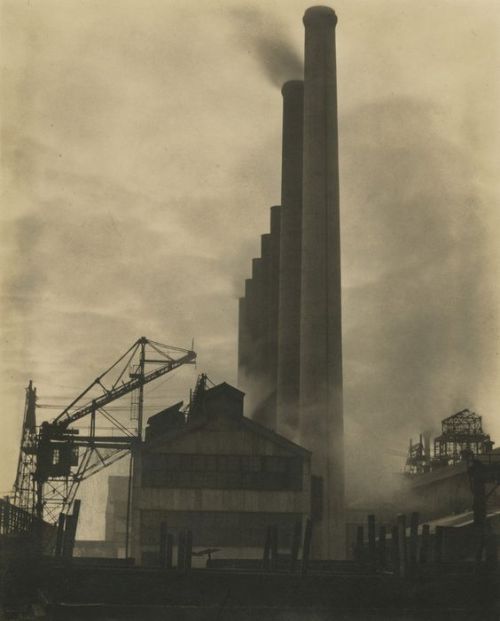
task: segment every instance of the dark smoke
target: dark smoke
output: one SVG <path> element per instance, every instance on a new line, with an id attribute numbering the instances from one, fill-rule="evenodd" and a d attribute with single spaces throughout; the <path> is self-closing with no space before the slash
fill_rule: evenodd
<path id="1" fill-rule="evenodd" d="M 437 434 L 442 419 L 464 408 L 476 409 L 488 371 L 494 364 L 494 347 L 488 339 L 488 325 L 492 323 L 493 293 L 485 215 L 474 180 L 470 155 L 464 147 L 450 141 L 438 121 L 438 112 L 424 102 L 392 99 L 358 109 L 340 120 L 341 175 L 341 207 L 343 242 L 345 418 L 351 436 L 348 440 L 347 455 L 357 446 L 356 459 L 350 464 L 351 480 L 361 493 L 372 487 L 387 468 L 389 454 L 406 450 L 408 438 L 430 428 Z"/>
<path id="2" fill-rule="evenodd" d="M 237 29 L 238 41 L 249 53 L 255 57 L 266 76 L 273 85 L 280 87 L 285 81 L 293 79 L 303 79 L 303 63 L 299 53 L 295 48 L 283 25 L 270 19 L 270 15 L 253 8 L 239 8 L 232 11 Z"/>

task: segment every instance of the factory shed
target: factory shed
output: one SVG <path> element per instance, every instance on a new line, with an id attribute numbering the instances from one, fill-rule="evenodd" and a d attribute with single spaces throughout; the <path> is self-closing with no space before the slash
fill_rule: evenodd
<path id="1" fill-rule="evenodd" d="M 158 559 L 161 523 L 165 524 L 177 543 L 179 533 L 187 529 L 192 532 L 194 554 L 211 548 L 215 558 L 261 558 L 268 526 L 278 527 L 278 546 L 283 554 L 289 552 L 295 523 L 304 522 L 310 513 L 310 452 L 243 415 L 244 393 L 224 382 L 204 392 L 188 415 L 181 420 L 179 403 L 149 419 L 146 438 L 135 457 L 132 507 L 133 517 L 132 541 L 134 558 L 142 564 L 154 564 Z"/>

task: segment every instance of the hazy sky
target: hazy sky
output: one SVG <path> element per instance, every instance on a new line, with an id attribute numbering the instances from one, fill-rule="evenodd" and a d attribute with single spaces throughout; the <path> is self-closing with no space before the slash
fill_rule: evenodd
<path id="1" fill-rule="evenodd" d="M 0 377 L 2 414 L 0 490 L 8 492 L 15 475 L 25 387 L 31 377 L 38 389 L 40 403 L 64 405 L 140 336 L 188 348 L 194 336 L 199 367 L 180 370 L 151 395 L 148 413 L 181 397 L 202 369 L 216 381 L 236 381 L 237 299 L 260 247 L 260 234 L 268 230 L 269 207 L 280 201 L 281 81 L 299 77 L 303 43 L 302 15 L 309 3 L 296 0 L 255 1 L 117 0 L 2 0 L 2 190 L 1 257 L 2 371 Z M 378 476 L 392 450 L 405 452 L 408 437 L 428 427 L 438 430 L 440 419 L 468 406 L 482 415 L 488 432 L 500 443 L 499 386 L 498 198 L 499 108 L 498 88 L 500 5 L 496 0 L 339 0 L 333 4 L 339 19 L 337 29 L 343 276 L 345 411 L 348 448 L 364 461 L 350 466 L 353 490 L 368 470 Z M 94 513 L 102 517 L 103 501 Z M 58 411 L 39 410 L 50 417 Z"/>

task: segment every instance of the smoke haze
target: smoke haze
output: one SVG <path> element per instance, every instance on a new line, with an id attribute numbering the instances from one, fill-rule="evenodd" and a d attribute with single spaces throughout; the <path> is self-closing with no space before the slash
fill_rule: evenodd
<path id="1" fill-rule="evenodd" d="M 348 426 L 362 428 L 364 433 L 376 438 L 377 451 L 357 457 L 351 468 L 363 490 L 371 489 L 386 468 L 391 445 L 390 429 L 415 437 L 427 428 L 439 431 L 437 423 L 441 418 L 481 401 L 481 395 L 491 378 L 488 371 L 495 356 L 496 343 L 489 338 L 495 328 L 495 271 L 491 269 L 491 249 L 486 228 L 488 208 L 483 204 L 466 151 L 450 142 L 439 127 L 440 110 L 425 101 L 392 98 L 358 108 L 341 119 L 342 132 L 343 224 L 344 239 L 343 254 L 346 275 L 344 279 L 344 352 L 345 408 Z"/>

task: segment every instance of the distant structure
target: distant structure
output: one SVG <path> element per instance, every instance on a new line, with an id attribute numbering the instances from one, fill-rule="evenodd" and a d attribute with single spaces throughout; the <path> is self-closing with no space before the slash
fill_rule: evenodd
<path id="1" fill-rule="evenodd" d="M 498 487 L 498 475 L 494 475 L 500 460 L 500 449 L 493 449 L 494 442 L 483 430 L 481 417 L 467 408 L 444 419 L 441 425 L 441 434 L 434 439 L 431 452 L 431 433 L 421 434 L 418 442 L 410 442 L 408 455 L 405 466 L 406 483 L 400 503 L 410 511 L 418 511 L 423 519 L 443 519 L 452 526 L 470 525 L 481 514 L 485 520 L 493 517 L 500 522 L 500 491 Z"/>
<path id="2" fill-rule="evenodd" d="M 482 426 L 482 418 L 468 409 L 465 409 L 442 420 L 442 433 L 434 439 L 433 453 L 431 456 L 431 437 L 429 432 L 420 435 L 419 442 L 415 443 L 410 439 L 409 450 L 405 470 L 408 475 L 420 474 L 465 461 L 468 457 L 491 453 L 494 444 L 489 435 L 484 432 Z"/>
<path id="3" fill-rule="evenodd" d="M 286 82 L 283 88 L 282 206 L 272 208 L 271 234 L 262 236 L 262 256 L 252 260 L 252 277 L 245 283 L 245 296 L 240 299 L 239 334 L 239 385 L 247 394 L 253 418 L 299 442 L 312 451 L 315 495 L 322 496 L 322 513 L 316 522 L 313 549 L 315 558 L 342 558 L 345 553 L 343 405 L 339 186 L 335 33 L 337 18 L 332 8 L 317 6 L 307 10 L 304 16 L 305 34 L 304 81 Z M 279 211 L 281 224 L 273 223 Z"/>
<path id="4" fill-rule="evenodd" d="M 139 564 L 158 564 L 161 523 L 165 524 L 175 543 L 175 555 L 180 535 L 187 529 L 192 535 L 192 545 L 195 555 L 211 549 L 217 558 L 261 558 L 268 528 L 275 527 L 278 534 L 276 546 L 283 553 L 289 553 L 293 534 L 298 523 L 302 531 L 311 509 L 310 484 L 310 452 L 243 415 L 243 392 L 225 383 L 207 389 L 202 376 L 195 391 L 189 414 L 186 419 L 179 403 L 150 418 L 146 431 L 146 439 L 134 457 L 134 484 L 132 498 L 132 554 Z"/>

